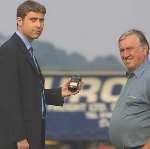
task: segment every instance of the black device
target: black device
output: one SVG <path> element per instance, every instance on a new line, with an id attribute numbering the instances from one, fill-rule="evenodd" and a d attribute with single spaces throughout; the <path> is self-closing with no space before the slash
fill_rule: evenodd
<path id="1" fill-rule="evenodd" d="M 72 92 L 76 92 L 78 90 L 79 86 L 79 84 L 81 81 L 82 80 L 80 75 L 76 75 L 72 76 L 68 86 L 68 90 Z"/>

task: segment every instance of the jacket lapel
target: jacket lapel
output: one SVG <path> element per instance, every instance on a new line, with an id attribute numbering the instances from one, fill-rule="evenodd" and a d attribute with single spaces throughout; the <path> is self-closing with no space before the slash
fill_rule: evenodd
<path id="1" fill-rule="evenodd" d="M 18 35 L 15 33 L 14 34 L 12 37 L 17 43 L 19 47 L 20 51 L 21 49 L 22 51 L 25 55 L 25 57 L 27 61 L 30 65 L 36 74 L 40 76 L 39 77 L 43 80 L 41 81 L 44 82 L 44 79 L 39 66 L 38 64 L 39 69 L 40 70 L 38 70 L 32 57 L 25 45 Z"/>
<path id="2" fill-rule="evenodd" d="M 34 61 L 30 53 L 29 52 L 28 50 L 25 54 L 25 56 L 27 60 L 30 64 L 35 72 L 36 73 L 39 75 L 40 73 L 36 66 Z"/>

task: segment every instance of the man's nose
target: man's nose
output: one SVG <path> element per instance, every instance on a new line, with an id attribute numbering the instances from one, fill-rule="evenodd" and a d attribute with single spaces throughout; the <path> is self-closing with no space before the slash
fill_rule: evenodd
<path id="1" fill-rule="evenodd" d="M 123 53 L 123 57 L 126 58 L 128 57 L 130 53 L 129 52 L 128 50 L 124 50 Z"/>
<path id="2" fill-rule="evenodd" d="M 41 21 L 37 20 L 36 25 L 36 26 L 40 28 L 42 25 Z"/>

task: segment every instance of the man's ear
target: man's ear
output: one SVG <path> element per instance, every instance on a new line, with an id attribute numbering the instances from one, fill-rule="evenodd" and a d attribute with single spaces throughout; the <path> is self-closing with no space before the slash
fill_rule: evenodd
<path id="1" fill-rule="evenodd" d="M 148 46 L 146 44 L 143 48 L 143 49 L 145 56 L 147 56 L 149 52 Z"/>
<path id="2" fill-rule="evenodd" d="M 17 17 L 16 22 L 17 20 L 17 26 L 21 26 L 22 24 L 22 18 L 21 17 Z"/>

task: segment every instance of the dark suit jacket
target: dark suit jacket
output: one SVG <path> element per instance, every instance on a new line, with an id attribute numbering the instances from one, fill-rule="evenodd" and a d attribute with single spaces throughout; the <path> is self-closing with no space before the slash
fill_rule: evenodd
<path id="1" fill-rule="evenodd" d="M 34 63 L 32 58 L 28 52 L 24 44 L 18 35 L 16 33 L 0 47 L 0 146 L 4 146 L 5 144 L 9 144 L 13 142 L 16 142 L 22 139 L 27 138 L 29 142 L 31 149 L 41 149 L 41 142 L 42 128 L 41 130 L 42 124 L 41 89 L 41 79 L 43 82 L 43 77 L 37 70 Z M 46 100 L 46 104 L 59 105 L 57 106 L 63 105 L 63 99 L 61 96 L 61 89 L 57 89 L 45 90 Z"/>

